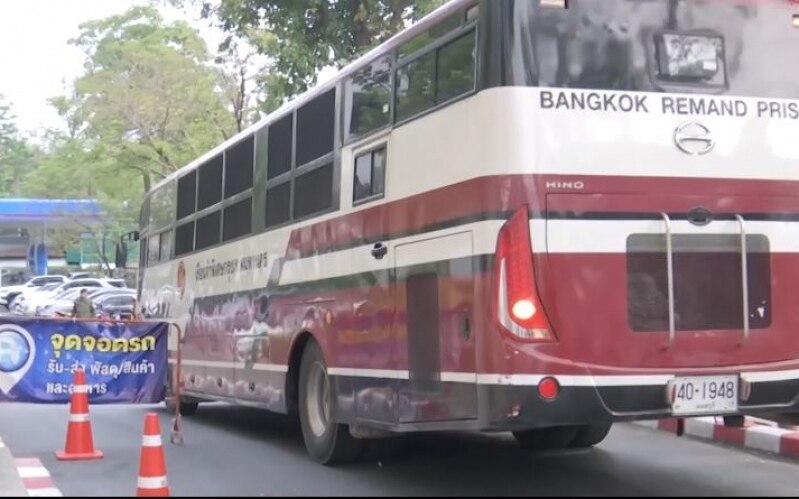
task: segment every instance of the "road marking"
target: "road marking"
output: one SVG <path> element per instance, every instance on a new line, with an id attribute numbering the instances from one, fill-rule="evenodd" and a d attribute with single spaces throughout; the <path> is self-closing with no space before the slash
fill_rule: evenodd
<path id="1" fill-rule="evenodd" d="M 20 458 L 14 459 L 15 465 L 29 496 L 34 497 L 60 497 L 63 495 L 55 485 L 48 471 L 42 464 L 38 458 Z"/>

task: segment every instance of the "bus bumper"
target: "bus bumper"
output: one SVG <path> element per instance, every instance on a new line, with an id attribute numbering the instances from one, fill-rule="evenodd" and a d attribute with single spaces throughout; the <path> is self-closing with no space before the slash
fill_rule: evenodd
<path id="1" fill-rule="evenodd" d="M 486 430 L 520 430 L 556 426 L 589 424 L 590 423 L 657 419 L 674 416 L 667 398 L 666 385 L 573 386 L 562 386 L 557 397 L 548 401 L 539 396 L 537 386 L 484 385 L 479 387 L 481 426 Z M 750 415 L 799 414 L 799 377 L 777 381 L 751 383 L 745 400 L 738 400 L 738 412 L 698 414 L 704 416 L 745 414 Z"/>

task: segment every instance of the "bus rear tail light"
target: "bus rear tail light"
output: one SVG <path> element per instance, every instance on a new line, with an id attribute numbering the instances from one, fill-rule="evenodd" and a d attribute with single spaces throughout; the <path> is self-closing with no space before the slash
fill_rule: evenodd
<path id="1" fill-rule="evenodd" d="M 496 317 L 503 328 L 519 339 L 538 342 L 547 342 L 556 340 L 551 331 L 551 327 L 542 307 L 536 288 L 527 206 L 525 205 L 516 211 L 500 230 L 497 245 L 495 274 L 496 278 L 495 295 L 495 305 Z"/>

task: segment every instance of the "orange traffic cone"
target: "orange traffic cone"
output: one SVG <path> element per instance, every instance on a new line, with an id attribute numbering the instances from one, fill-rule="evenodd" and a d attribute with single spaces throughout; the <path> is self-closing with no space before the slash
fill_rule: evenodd
<path id="1" fill-rule="evenodd" d="M 86 382 L 84 370 L 78 370 L 74 373 L 70 406 L 70 412 L 65 446 L 65 450 L 55 452 L 56 458 L 60 460 L 82 460 L 99 459 L 103 457 L 102 451 L 94 449 L 91 425 L 89 417 L 88 386 Z"/>
<path id="2" fill-rule="evenodd" d="M 141 450 L 139 472 L 136 496 L 143 497 L 169 496 L 169 489 L 167 485 L 166 469 L 158 415 L 154 413 L 149 413 L 145 415 L 144 432 Z"/>

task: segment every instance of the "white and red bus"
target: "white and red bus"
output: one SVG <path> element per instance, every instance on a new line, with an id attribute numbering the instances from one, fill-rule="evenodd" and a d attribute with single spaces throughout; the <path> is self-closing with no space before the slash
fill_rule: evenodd
<path id="1" fill-rule="evenodd" d="M 613 422 L 674 416 L 788 413 L 799 409 L 799 35 L 799 3 L 788 0 L 487 0 L 454 0 L 345 68 L 335 76 L 156 185 L 142 210 L 141 300 L 149 316 L 168 317 L 182 324 L 182 376 L 188 413 L 202 400 L 219 400 L 299 415 L 307 450 L 319 462 L 329 463 L 356 458 L 366 439 L 404 432 L 451 430 L 512 431 L 525 448 L 586 447 L 603 440 Z M 174 367 L 178 335 L 169 344 Z"/>

